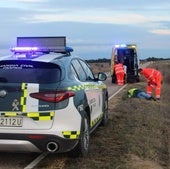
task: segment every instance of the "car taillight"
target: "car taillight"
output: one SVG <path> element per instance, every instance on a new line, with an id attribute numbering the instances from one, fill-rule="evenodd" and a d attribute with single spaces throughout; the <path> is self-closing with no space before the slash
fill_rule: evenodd
<path id="1" fill-rule="evenodd" d="M 52 92 L 47 92 L 31 93 L 30 95 L 31 97 L 37 99 L 49 102 L 52 102 L 57 103 L 62 101 L 70 97 L 72 97 L 76 94 L 72 91 L 56 91 Z"/>
<path id="2" fill-rule="evenodd" d="M 47 137 L 44 135 L 34 135 L 36 134 L 32 135 L 34 134 L 26 136 L 30 139 L 34 140 L 41 139 L 45 139 Z"/>

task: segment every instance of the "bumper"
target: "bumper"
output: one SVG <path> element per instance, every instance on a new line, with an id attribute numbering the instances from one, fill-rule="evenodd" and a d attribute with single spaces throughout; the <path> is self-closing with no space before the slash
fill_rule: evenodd
<path id="1" fill-rule="evenodd" d="M 78 139 L 64 139 L 54 135 L 32 134 L 8 134 L 0 133 L 0 151 L 4 151 L 29 152 L 45 152 L 47 151 L 53 153 L 58 153 L 67 152 L 71 150 L 77 145 L 78 141 Z"/>

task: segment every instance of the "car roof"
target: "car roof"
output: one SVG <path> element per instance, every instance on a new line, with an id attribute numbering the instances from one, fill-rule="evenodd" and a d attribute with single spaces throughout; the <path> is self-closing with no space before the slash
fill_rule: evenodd
<path id="1" fill-rule="evenodd" d="M 29 54 L 29 57 L 27 57 L 27 53 L 15 53 L 17 54 L 13 54 L 5 56 L 0 57 L 0 61 L 3 60 L 27 60 L 38 61 L 49 62 L 53 62 L 51 61 L 57 58 L 65 56 L 64 54 L 56 53 L 50 53 L 46 54 L 46 53 L 33 54 Z"/>

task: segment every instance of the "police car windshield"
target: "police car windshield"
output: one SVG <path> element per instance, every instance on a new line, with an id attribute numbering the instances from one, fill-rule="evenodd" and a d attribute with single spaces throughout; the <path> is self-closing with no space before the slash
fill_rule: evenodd
<path id="1" fill-rule="evenodd" d="M 61 70 L 59 66 L 51 63 L 36 62 L 24 61 L 1 61 L 0 64 L 0 76 L 3 80 L 3 78 L 7 79 L 4 81 L 0 81 L 1 82 L 16 83 L 20 83 L 24 82 L 29 83 L 37 83 L 41 84 L 50 83 L 55 83 L 60 81 L 61 79 Z"/>

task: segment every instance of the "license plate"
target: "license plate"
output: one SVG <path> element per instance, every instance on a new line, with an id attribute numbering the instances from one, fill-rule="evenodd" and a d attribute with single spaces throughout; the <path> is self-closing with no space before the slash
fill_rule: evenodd
<path id="1" fill-rule="evenodd" d="M 21 117 L 0 117 L 0 127 L 22 127 L 23 122 L 23 118 Z"/>

